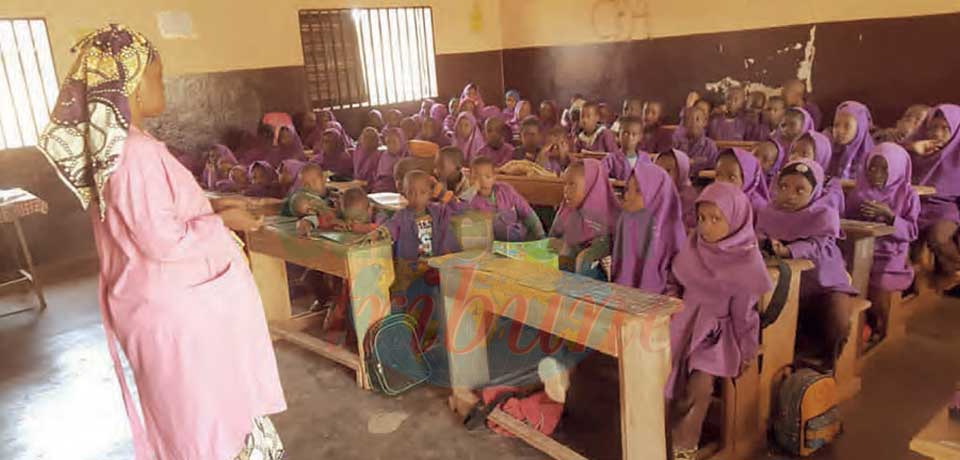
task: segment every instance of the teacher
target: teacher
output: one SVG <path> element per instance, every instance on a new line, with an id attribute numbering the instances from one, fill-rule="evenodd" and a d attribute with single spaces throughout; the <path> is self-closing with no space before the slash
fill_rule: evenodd
<path id="1" fill-rule="evenodd" d="M 131 427 L 137 460 L 179 460 L 282 459 L 283 446 L 267 415 L 284 411 L 286 407 L 259 294 L 240 250 L 228 230 L 254 230 L 262 223 L 238 203 L 222 203 L 216 212 L 189 171 L 172 156 L 165 145 L 143 130 L 143 119 L 160 115 L 165 107 L 160 55 L 144 36 L 121 25 L 111 25 L 82 38 L 73 49 L 80 55 L 64 81 L 49 124 L 40 138 L 39 147 L 91 216 L 100 266 L 99 298 L 103 323 Z M 134 398 L 120 366 L 117 343 L 131 366 L 138 398 Z"/>

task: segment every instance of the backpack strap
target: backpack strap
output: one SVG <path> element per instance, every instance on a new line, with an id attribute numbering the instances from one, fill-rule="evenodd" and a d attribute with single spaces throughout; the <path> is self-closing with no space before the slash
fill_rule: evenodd
<path id="1" fill-rule="evenodd" d="M 498 407 L 507 400 L 511 398 L 520 396 L 522 392 L 514 391 L 504 391 L 491 401 L 489 403 L 485 403 L 481 400 L 474 405 L 464 419 L 463 424 L 468 430 L 474 430 L 484 426 L 489 415 L 494 409 Z"/>
<path id="2" fill-rule="evenodd" d="M 786 303 L 789 292 L 791 273 L 790 267 L 782 260 L 778 258 L 777 261 L 779 276 L 770 301 L 765 310 L 760 313 L 760 324 L 762 330 L 775 322 L 779 317 Z"/>

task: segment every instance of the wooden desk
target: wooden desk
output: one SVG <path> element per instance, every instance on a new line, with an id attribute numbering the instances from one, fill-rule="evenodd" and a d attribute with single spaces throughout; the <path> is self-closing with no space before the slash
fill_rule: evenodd
<path id="1" fill-rule="evenodd" d="M 912 185 L 913 188 L 921 197 L 926 196 L 934 195 L 936 193 L 936 189 L 934 187 L 918 185 Z M 840 179 L 841 185 L 844 191 L 848 191 L 856 187 L 856 181 L 853 179 Z"/>
<path id="2" fill-rule="evenodd" d="M 489 382 L 484 317 L 489 314 L 506 317 L 619 359 L 620 372 L 621 436 L 623 458 L 633 460 L 666 459 L 664 404 L 663 389 L 670 369 L 669 330 L 670 315 L 682 307 L 679 299 L 648 294 L 614 284 L 599 282 L 532 263 L 492 256 L 488 253 L 474 252 L 435 258 L 429 263 L 440 270 L 445 314 L 453 407 L 463 410 L 477 400 L 472 391 Z M 488 418 L 554 458 L 583 459 L 578 453 L 496 409 Z M 606 298 L 595 299 L 590 293 Z"/>
<path id="3" fill-rule="evenodd" d="M 561 178 L 499 175 L 497 175 L 496 180 L 510 185 L 533 206 L 547 206 L 551 207 L 558 206 L 563 200 L 563 181 Z"/>
<path id="4" fill-rule="evenodd" d="M 348 245 L 326 240 L 316 240 L 297 237 L 295 230 L 296 219 L 281 218 L 246 236 L 251 268 L 261 296 L 270 330 L 275 337 L 286 340 L 355 370 L 358 387 L 369 389 L 362 344 L 366 331 L 371 324 L 390 313 L 389 288 L 394 279 L 392 243 L 389 239 L 366 244 Z M 343 278 L 349 289 L 352 317 L 359 346 L 356 353 L 303 332 L 308 327 L 322 321 L 322 316 L 312 312 L 294 315 L 291 309 L 285 261 Z"/>
<path id="5" fill-rule="evenodd" d="M 607 152 L 581 151 L 583 152 L 576 152 L 571 154 L 572 157 L 579 159 L 591 159 L 602 160 L 608 155 Z"/>
<path id="6" fill-rule="evenodd" d="M 960 460 L 960 421 L 950 420 L 948 413 L 949 403 L 942 408 L 938 412 L 922 430 L 910 440 L 910 449 L 935 460 Z"/>
<path id="7" fill-rule="evenodd" d="M 353 188 L 362 188 L 367 185 L 366 181 L 360 180 L 352 180 L 350 181 L 327 181 L 326 185 L 328 189 L 336 193 L 340 193 L 341 194 L 347 190 Z"/>
<path id="8" fill-rule="evenodd" d="M 866 298 L 868 293 L 870 273 L 872 269 L 875 242 L 876 238 L 891 235 L 896 230 L 891 226 L 880 223 L 841 219 L 841 227 L 847 238 L 838 241 L 845 258 L 847 268 L 851 275 L 853 287 L 859 291 L 862 298 Z"/>
<path id="9" fill-rule="evenodd" d="M 698 173 L 698 177 L 703 179 L 707 179 L 714 180 L 716 177 L 716 171 L 714 170 L 702 170 Z"/>
<path id="10" fill-rule="evenodd" d="M 248 208 L 262 215 L 269 216 L 278 216 L 281 212 L 284 199 L 264 197 L 255 197 L 247 196 L 237 193 L 228 193 L 212 191 L 206 191 L 205 195 L 212 201 L 229 198 L 242 200 L 246 203 Z"/>
<path id="11" fill-rule="evenodd" d="M 760 142 L 756 141 L 715 141 L 718 151 L 721 151 L 728 148 L 740 148 L 744 149 L 748 151 L 752 151 Z"/>
<path id="12" fill-rule="evenodd" d="M 47 203 L 29 192 L 18 188 L 0 190 L 0 224 L 12 224 L 16 239 L 17 245 L 11 247 L 13 257 L 17 262 L 17 270 L 18 276 L 8 281 L 0 283 L 0 288 L 25 282 L 30 284 L 39 304 L 35 307 L 15 308 L 8 311 L 0 311 L 0 317 L 6 316 L 33 310 L 42 311 L 47 307 L 43 292 L 42 284 L 36 272 L 28 245 L 20 222 L 21 218 L 35 214 L 45 214 L 49 211 Z"/>

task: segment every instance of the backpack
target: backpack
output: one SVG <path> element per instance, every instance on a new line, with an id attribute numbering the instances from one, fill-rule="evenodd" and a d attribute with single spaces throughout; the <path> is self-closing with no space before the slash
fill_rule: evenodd
<path id="1" fill-rule="evenodd" d="M 803 368 L 795 371 L 784 381 L 779 390 L 777 409 L 773 424 L 774 434 L 777 444 L 789 454 L 796 456 L 808 456 L 831 442 L 843 430 L 837 405 L 836 381 L 832 375 L 822 373 L 810 368 Z"/>
<path id="2" fill-rule="evenodd" d="M 431 368 L 424 356 L 417 333 L 417 322 L 412 316 L 405 314 L 390 314 L 372 324 L 364 336 L 365 365 L 368 373 L 369 382 L 372 389 L 390 396 L 398 395 L 428 380 L 431 375 Z"/>

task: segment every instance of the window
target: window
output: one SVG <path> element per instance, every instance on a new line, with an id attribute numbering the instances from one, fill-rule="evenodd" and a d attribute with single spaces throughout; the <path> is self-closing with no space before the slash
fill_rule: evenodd
<path id="1" fill-rule="evenodd" d="M 49 113 L 54 107 L 58 93 L 58 86 L 45 21 L 41 19 L 0 19 L 0 149 L 5 149 L 36 145 L 40 132 L 49 122 Z"/>
<path id="2" fill-rule="evenodd" d="M 406 8 L 384 8 L 301 10 L 299 16 L 308 96 L 313 107 L 338 109 L 382 105 L 419 100 L 437 95 L 437 88 L 431 7 L 410 7 Z"/>

